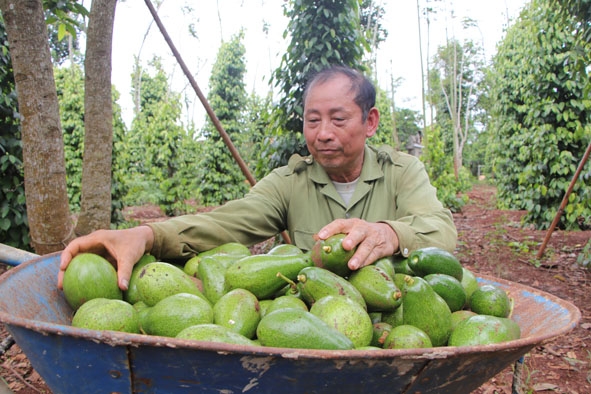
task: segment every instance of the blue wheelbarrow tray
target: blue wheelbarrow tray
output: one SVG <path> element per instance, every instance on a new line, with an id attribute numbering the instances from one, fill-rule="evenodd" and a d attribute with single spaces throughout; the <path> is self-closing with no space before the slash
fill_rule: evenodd
<path id="1" fill-rule="evenodd" d="M 480 284 L 491 283 L 505 289 L 514 300 L 513 318 L 520 326 L 523 338 L 498 344 L 461 347 L 441 347 L 425 349 L 379 350 L 355 350 L 339 351 L 242 346 L 117 332 L 81 329 L 70 326 L 73 312 L 56 286 L 59 263 L 59 253 L 33 259 L 11 269 L 0 277 L 0 320 L 54 393 L 210 393 L 322 393 L 470 393 L 539 344 L 570 332 L 580 320 L 580 311 L 572 304 L 547 293 L 519 284 L 483 275 L 478 278 Z"/>

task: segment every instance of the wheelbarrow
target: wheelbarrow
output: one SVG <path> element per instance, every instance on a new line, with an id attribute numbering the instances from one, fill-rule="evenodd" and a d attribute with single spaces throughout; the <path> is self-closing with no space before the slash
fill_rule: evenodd
<path id="1" fill-rule="evenodd" d="M 10 269 L 0 277 L 0 319 L 54 394 L 79 392 L 92 393 L 275 393 L 360 393 L 370 391 L 374 393 L 470 393 L 527 353 L 535 346 L 571 331 L 581 319 L 580 311 L 572 304 L 547 293 L 519 284 L 484 275 L 478 277 L 480 284 L 490 283 L 509 291 L 515 302 L 513 318 L 520 326 L 523 335 L 520 339 L 497 344 L 461 347 L 441 347 L 425 349 L 361 350 L 339 351 L 242 346 L 109 331 L 100 331 L 75 328 L 70 325 L 73 312 L 56 286 L 59 263 L 59 252 L 35 258 Z"/>

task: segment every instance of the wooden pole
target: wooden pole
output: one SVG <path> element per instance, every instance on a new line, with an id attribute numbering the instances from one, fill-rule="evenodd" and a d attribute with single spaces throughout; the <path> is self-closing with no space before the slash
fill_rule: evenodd
<path id="1" fill-rule="evenodd" d="M 198 85 L 167 32 L 158 15 L 150 0 L 144 0 L 152 16 L 173 54 L 190 83 L 214 125 L 243 173 L 252 187 L 257 182 L 245 163 L 218 119 Z M 282 237 L 286 243 L 291 243 L 289 236 L 284 230 Z"/>
<path id="2" fill-rule="evenodd" d="M 539 259 L 542 257 L 553 231 L 561 217 L 568 202 L 569 197 L 580 174 L 591 153 L 591 142 L 590 142 L 583 157 L 580 162 L 577 168 L 559 208 L 555 216 L 553 221 L 548 229 L 544 240 L 537 254 L 536 258 Z"/>

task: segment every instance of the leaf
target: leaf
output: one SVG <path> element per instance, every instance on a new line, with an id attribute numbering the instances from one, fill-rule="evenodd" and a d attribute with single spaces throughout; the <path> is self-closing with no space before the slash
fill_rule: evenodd
<path id="1" fill-rule="evenodd" d="M 66 36 L 67 32 L 67 28 L 65 24 L 64 23 L 60 23 L 58 26 L 58 40 L 61 41 Z"/>

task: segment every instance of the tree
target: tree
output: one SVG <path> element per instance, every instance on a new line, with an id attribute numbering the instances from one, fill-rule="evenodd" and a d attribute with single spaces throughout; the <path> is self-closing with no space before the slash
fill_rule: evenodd
<path id="1" fill-rule="evenodd" d="M 291 36 L 290 42 L 278 68 L 273 73 L 272 80 L 281 91 L 282 96 L 276 109 L 273 121 L 274 133 L 268 140 L 268 144 L 276 144 L 277 151 L 270 157 L 271 168 L 285 164 L 293 153 L 307 154 L 307 149 L 301 132 L 303 124 L 303 106 L 302 97 L 306 82 L 312 73 L 333 64 L 343 64 L 361 70 L 367 70 L 362 61 L 365 51 L 369 49 L 360 22 L 360 0 L 293 0 L 284 3 L 284 14 L 289 20 L 284 36 Z"/>
<path id="2" fill-rule="evenodd" d="M 443 131 L 450 131 L 453 162 L 453 168 L 456 179 L 459 179 L 459 172 L 463 164 L 463 150 L 474 124 L 474 115 L 479 94 L 478 89 L 479 84 L 483 77 L 483 64 L 481 54 L 481 48 L 471 41 L 467 41 L 462 44 L 456 40 L 449 40 L 445 47 L 440 47 L 435 58 L 430 76 L 432 91 L 429 96 L 437 111 L 436 119 Z"/>
<path id="3" fill-rule="evenodd" d="M 410 136 L 416 135 L 422 132 L 422 130 L 419 126 L 422 120 L 420 112 L 416 111 L 406 108 L 400 108 L 395 111 L 395 116 L 398 134 L 402 147 L 404 148 L 409 140 Z"/>
<path id="4" fill-rule="evenodd" d="M 99 229 L 106 229 L 110 228 L 111 210 L 111 174 L 113 130 L 113 117 L 111 83 L 111 59 L 113 28 L 115 12 L 116 0 L 94 0 L 91 7 L 88 30 L 85 63 L 85 98 L 84 102 L 85 126 L 83 169 L 82 176 L 82 187 L 81 210 L 75 230 L 77 235 L 84 235 Z"/>
<path id="5" fill-rule="evenodd" d="M 18 114 L 18 108 L 10 55 L 3 21 L 0 14 L 0 97 L 3 97 L 0 101 L 0 242 L 21 249 L 30 249 L 29 242 L 29 232 L 26 212 L 22 152 L 21 134 L 19 124 L 17 120 Z"/>
<path id="6" fill-rule="evenodd" d="M 385 14 L 385 10 L 381 3 L 377 5 L 375 0 L 362 0 L 360 7 L 360 23 L 366 40 L 370 48 L 369 53 L 372 58 L 368 61 L 374 72 L 376 72 L 377 51 L 380 44 L 386 40 L 388 36 L 388 32 L 382 23 L 383 18 Z M 378 78 L 375 74 L 374 78 Z"/>
<path id="7" fill-rule="evenodd" d="M 32 245 L 37 254 L 44 254 L 59 250 L 71 239 L 73 233 L 67 197 L 64 155 L 58 104 L 42 4 L 40 0 L 32 1 L 1 0 L 0 7 L 4 18 L 13 66 L 21 120 L 23 149 L 23 158 L 27 211 Z"/>
<path id="8" fill-rule="evenodd" d="M 181 108 L 180 94 L 170 90 L 167 76 L 159 58 L 154 58 L 150 64 L 156 73 L 152 76 L 137 64 L 132 78 L 139 76 L 140 84 L 132 86 L 132 95 L 139 88 L 141 92 L 139 96 L 140 112 L 136 114 L 130 130 L 126 135 L 119 149 L 121 153 L 117 167 L 126 172 L 124 189 L 126 194 L 125 200 L 126 204 L 158 203 L 168 215 L 178 213 L 179 204 L 183 205 L 186 198 L 194 196 L 195 190 L 189 190 L 186 186 L 186 180 L 181 178 L 180 174 L 187 174 L 183 167 L 190 164 L 182 147 L 192 146 L 184 140 L 192 138 L 180 124 Z"/>
<path id="9" fill-rule="evenodd" d="M 395 146 L 395 142 L 393 134 L 393 127 L 394 129 L 391 107 L 391 103 L 386 91 L 379 88 L 376 84 L 376 106 L 380 114 L 380 121 L 377 129 L 375 135 L 371 137 L 371 144 L 378 146 L 384 144 Z"/>
<path id="10" fill-rule="evenodd" d="M 508 31 L 495 56 L 490 82 L 490 96 L 495 98 L 489 110 L 491 118 L 489 152 L 498 188 L 498 200 L 501 208 L 528 211 L 524 219 L 540 228 L 547 227 L 552 221 L 591 136 L 591 102 L 588 98 L 591 91 L 591 84 L 587 68 L 591 61 L 591 52 L 589 8 L 579 14 L 570 12 L 576 1 L 535 0 L 522 11 L 519 19 Z M 575 186 L 558 227 L 574 229 L 581 220 L 586 221 L 591 215 L 591 177 L 586 173 Z"/>
<path id="11" fill-rule="evenodd" d="M 244 55 L 245 49 L 242 43 L 243 33 L 241 32 L 226 43 L 222 43 L 213 66 L 209 84 L 210 88 L 208 99 L 212 108 L 228 136 L 234 141 L 240 139 L 240 134 L 245 125 L 244 116 L 244 110 L 247 101 L 244 78 L 246 68 Z M 209 118 L 202 133 L 207 138 L 204 159 L 201 163 L 201 177 L 200 192 L 203 205 L 219 205 L 236 198 L 243 196 L 248 189 L 244 176 Z"/>

